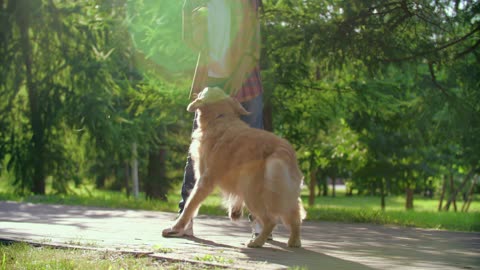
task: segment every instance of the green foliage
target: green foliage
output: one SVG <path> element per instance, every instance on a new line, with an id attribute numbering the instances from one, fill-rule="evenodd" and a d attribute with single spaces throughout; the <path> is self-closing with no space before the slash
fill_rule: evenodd
<path id="1" fill-rule="evenodd" d="M 78 99 L 95 89 L 99 105 L 108 107 L 108 99 L 100 99 L 115 88 L 112 78 L 108 76 L 106 58 L 101 51 L 101 28 L 104 23 L 103 18 L 90 12 L 95 8 L 91 3 L 84 3 L 73 6 L 71 2 L 65 3 L 34 1 L 8 1 L 1 7 L 9 24 L 5 25 L 11 46 L 4 47 L 7 64 L 3 70 L 5 76 L 0 87 L 10 98 L 6 106 L 12 109 L 6 117 L 11 127 L 10 132 L 6 133 L 10 139 L 8 143 L 10 150 L 8 167 L 15 172 L 17 184 L 20 192 L 31 191 L 38 193 L 45 193 L 45 178 L 50 175 L 60 180 L 70 180 L 74 178 L 75 167 L 62 142 L 65 136 L 71 136 L 68 126 L 73 124 L 64 120 L 79 114 L 78 107 Z M 58 191 L 63 192 L 61 185 L 57 185 Z M 18 18 L 17 22 L 10 18 Z M 30 18 L 36 18 L 34 23 Z M 15 61 L 9 59 L 20 59 Z"/>
<path id="2" fill-rule="evenodd" d="M 0 70 L 6 79 L 0 83 L 0 92 L 7 98 L 2 100 L 1 134 L 0 138 L 0 160 L 7 159 L 6 169 L 14 174 L 9 174 L 20 193 L 44 193 L 51 188 L 45 186 L 47 179 L 52 178 L 53 192 L 68 193 L 68 182 L 80 183 L 84 177 L 95 178 L 99 181 L 114 177 L 113 187 L 119 188 L 119 182 L 127 176 L 124 169 L 132 156 L 132 143 L 139 143 L 140 166 L 147 167 L 149 153 L 163 146 L 173 150 L 186 149 L 187 139 L 186 119 L 191 118 L 184 113 L 188 87 L 179 81 L 175 84 L 159 80 L 155 75 L 164 75 L 150 72 L 145 78 L 133 64 L 145 59 L 137 56 L 129 35 L 126 11 L 122 1 L 75 2 L 69 1 L 47 1 L 25 2 L 8 1 L 0 6 L 3 18 L 10 23 L 2 26 L 12 45 L 2 43 L 2 60 L 4 64 Z M 14 22 L 15 16 L 26 18 L 40 13 L 39 21 Z M 165 182 L 163 194 L 169 189 L 168 179 L 159 179 Z M 168 166 L 177 166 L 179 162 L 176 157 Z M 25 72 L 32 62 L 35 72 Z M 28 35 L 22 34 L 25 29 L 29 30 Z M 179 135 L 186 140 L 176 140 Z M 170 113 L 176 110 L 183 113 Z"/>
<path id="3" fill-rule="evenodd" d="M 195 65 L 196 55 L 184 43 L 182 39 L 182 9 L 183 1 L 155 0 L 126 0 L 127 9 L 126 20 L 125 22 L 132 37 L 132 41 L 136 49 L 136 53 L 138 57 L 145 57 L 144 61 L 136 62 L 141 65 L 136 67 L 147 73 L 154 71 L 155 76 L 162 75 L 164 79 L 172 79 L 185 73 L 185 71 L 192 72 Z"/>
<path id="4" fill-rule="evenodd" d="M 267 86 L 274 106 L 276 131 L 290 140 L 295 144 L 303 161 L 303 169 L 313 174 L 318 167 L 322 176 L 347 178 L 350 187 L 358 189 L 371 189 L 375 194 L 378 188 L 382 194 L 403 192 L 405 188 L 423 190 L 427 178 L 440 179 L 441 174 L 463 171 L 463 176 L 471 177 L 468 172 L 479 168 L 478 121 L 480 114 L 478 103 L 478 70 L 478 3 L 466 1 L 277 1 L 264 1 L 264 24 L 266 58 L 264 62 Z"/>

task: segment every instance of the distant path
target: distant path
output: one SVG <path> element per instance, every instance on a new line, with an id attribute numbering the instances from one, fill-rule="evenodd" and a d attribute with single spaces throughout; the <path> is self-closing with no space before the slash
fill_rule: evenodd
<path id="1" fill-rule="evenodd" d="M 176 214 L 150 211 L 116 210 L 98 208 L 7 202 L 0 202 L 0 239 L 15 240 L 65 246 L 81 246 L 89 248 L 152 253 L 151 256 L 180 260 L 198 260 L 203 261 L 216 259 L 218 263 L 227 265 L 231 268 L 250 269 L 282 269 L 294 266 L 304 266 L 309 269 L 436 269 L 480 269 L 480 233 L 463 233 L 406 228 L 378 226 L 367 224 L 349 224 L 329 222 L 305 222 L 302 229 L 303 237 L 303 249 L 290 249 L 286 247 L 288 234 L 283 225 L 279 225 L 274 232 L 275 241 L 270 242 L 260 249 L 248 249 L 244 244 L 250 236 L 250 227 L 245 219 L 236 223 L 230 221 L 225 217 L 200 216 L 195 221 L 196 238 L 184 239 L 166 239 L 161 236 L 161 230 L 171 224 Z"/>

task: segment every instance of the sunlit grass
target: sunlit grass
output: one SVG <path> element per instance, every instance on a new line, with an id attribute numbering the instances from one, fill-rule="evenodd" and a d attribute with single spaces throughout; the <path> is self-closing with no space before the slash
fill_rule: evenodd
<path id="1" fill-rule="evenodd" d="M 208 262 L 212 262 L 224 264 L 233 264 L 234 262 L 234 260 L 229 258 L 226 258 L 222 256 L 215 256 L 213 255 L 207 254 L 203 256 L 196 256 L 194 260 Z"/>
<path id="2" fill-rule="evenodd" d="M 10 245 L 0 245 L 0 270 L 13 269 L 11 270 L 22 269 L 32 270 L 53 269 L 83 269 L 87 270 L 94 269 L 181 269 L 216 269 L 205 265 L 196 265 L 180 262 L 176 263 L 157 260 L 149 257 L 136 257 L 132 255 L 113 252 L 108 252 L 73 249 L 57 249 L 46 247 L 33 247 L 24 243 L 17 243 Z"/>
<path id="3" fill-rule="evenodd" d="M 0 200 L 6 200 L 23 202 L 38 203 L 88 206 L 121 209 L 135 209 L 174 212 L 178 212 L 178 204 L 181 199 L 180 192 L 170 193 L 167 201 L 155 200 L 147 200 L 144 193 L 140 193 L 138 199 L 131 196 L 127 197 L 125 192 L 95 189 L 91 186 L 85 185 L 80 187 L 71 189 L 75 192 L 71 194 L 50 194 L 43 196 L 38 195 L 26 196 L 19 196 L 12 193 L 3 191 L 0 185 Z M 222 204 L 222 199 L 218 192 L 215 192 L 205 200 L 199 213 L 209 215 L 225 215 L 227 212 Z"/>
<path id="4" fill-rule="evenodd" d="M 384 211 L 365 208 L 366 209 L 354 208 L 331 207 L 319 206 L 318 205 L 307 208 L 308 216 L 307 218 L 313 220 L 324 220 L 346 222 L 350 222 L 369 223 L 387 225 L 394 225 L 435 229 L 439 229 L 461 231 L 480 231 L 480 213 L 445 212 L 423 211 L 411 211 L 389 210 Z"/>
<path id="5" fill-rule="evenodd" d="M 380 197 L 372 196 L 345 196 L 344 192 L 339 190 L 336 197 L 316 197 L 315 204 L 311 207 L 307 207 L 308 214 L 307 219 L 316 220 L 324 220 L 346 222 L 355 222 L 418 227 L 423 228 L 440 229 L 462 231 L 480 231 L 480 203 L 477 196 L 476 200 L 472 202 L 468 213 L 459 212 L 464 201 L 457 201 L 458 212 L 454 212 L 452 205 L 449 212 L 437 212 L 439 202 L 438 198 L 428 198 L 418 195 L 414 197 L 414 209 L 409 211 L 405 210 L 405 198 L 402 196 L 387 196 L 385 212 L 381 210 L 380 201 Z M 305 206 L 308 200 L 308 196 L 305 193 L 302 197 Z"/>
<path id="6" fill-rule="evenodd" d="M 380 197 L 374 196 L 359 196 L 355 195 L 346 197 L 344 191 L 339 190 L 336 197 L 327 196 L 327 197 L 320 196 L 315 198 L 315 205 L 321 206 L 362 209 L 381 210 Z M 427 198 L 417 194 L 414 198 L 414 211 L 437 211 L 439 202 L 439 198 Z M 396 211 L 405 211 L 405 196 L 386 196 L 386 210 L 389 211 L 395 210 Z M 469 212 L 475 212 L 480 213 L 480 205 L 479 196 L 476 196 L 475 200 L 470 204 Z M 463 204 L 463 200 L 457 200 L 457 209 L 460 210 Z M 308 201 L 308 196 L 305 191 L 302 195 L 304 202 Z M 445 205 L 446 201 L 445 199 L 442 205 Z M 453 204 L 451 207 L 451 211 L 453 211 Z"/>

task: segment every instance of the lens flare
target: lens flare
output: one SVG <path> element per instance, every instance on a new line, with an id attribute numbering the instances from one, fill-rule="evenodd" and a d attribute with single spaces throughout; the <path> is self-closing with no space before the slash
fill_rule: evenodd
<path id="1" fill-rule="evenodd" d="M 132 41 L 135 47 L 135 57 L 137 68 L 145 72 L 152 72 L 163 77 L 170 77 L 185 74 L 190 74 L 194 69 L 196 62 L 196 53 L 187 47 L 182 40 L 182 7 L 183 1 L 175 0 L 127 0 L 127 17 L 126 21 Z"/>
<path id="2" fill-rule="evenodd" d="M 191 79 L 197 62 L 198 51 L 202 51 L 201 64 L 208 66 L 209 75 L 213 73 L 215 78 L 227 78 L 236 73 L 243 73 L 247 74 L 258 64 L 260 39 L 255 7 L 248 1 L 227 1 L 223 2 L 216 0 L 204 1 L 204 6 L 191 6 L 199 1 L 187 1 L 184 8 L 184 1 L 176 0 L 127 0 L 127 23 L 130 35 L 136 51 L 136 67 L 146 73 L 152 73 L 168 78 L 175 78 L 179 75 L 185 75 Z M 182 11 L 186 15 L 182 18 Z"/>

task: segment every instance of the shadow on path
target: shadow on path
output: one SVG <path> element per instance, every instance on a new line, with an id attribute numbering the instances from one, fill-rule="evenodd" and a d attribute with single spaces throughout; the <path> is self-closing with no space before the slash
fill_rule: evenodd
<path id="1" fill-rule="evenodd" d="M 93 207 L 90 208 L 78 206 L 52 205 L 27 203 L 5 202 L 1 202 L 0 209 L 0 221 L 24 223 L 54 224 L 74 226 L 84 229 L 86 229 L 88 223 L 82 222 L 77 222 L 80 220 L 84 221 L 87 219 L 106 219 L 120 216 L 121 214 L 113 212 L 112 209 L 97 208 Z"/>
<path id="2" fill-rule="evenodd" d="M 280 268 L 297 267 L 303 267 L 306 269 L 349 269 L 368 270 L 375 269 L 358 263 L 338 258 L 304 248 L 288 248 L 285 243 L 278 241 L 269 241 L 263 248 L 243 248 L 216 242 L 215 241 L 198 237 L 186 237 L 185 240 L 192 241 L 198 244 L 203 245 L 209 248 L 213 247 L 220 250 L 227 249 L 234 250 L 244 255 L 242 260 L 263 264 L 273 264 Z M 238 240 L 238 236 L 237 238 L 232 238 L 232 241 Z M 198 252 L 203 251 L 199 249 Z"/>

